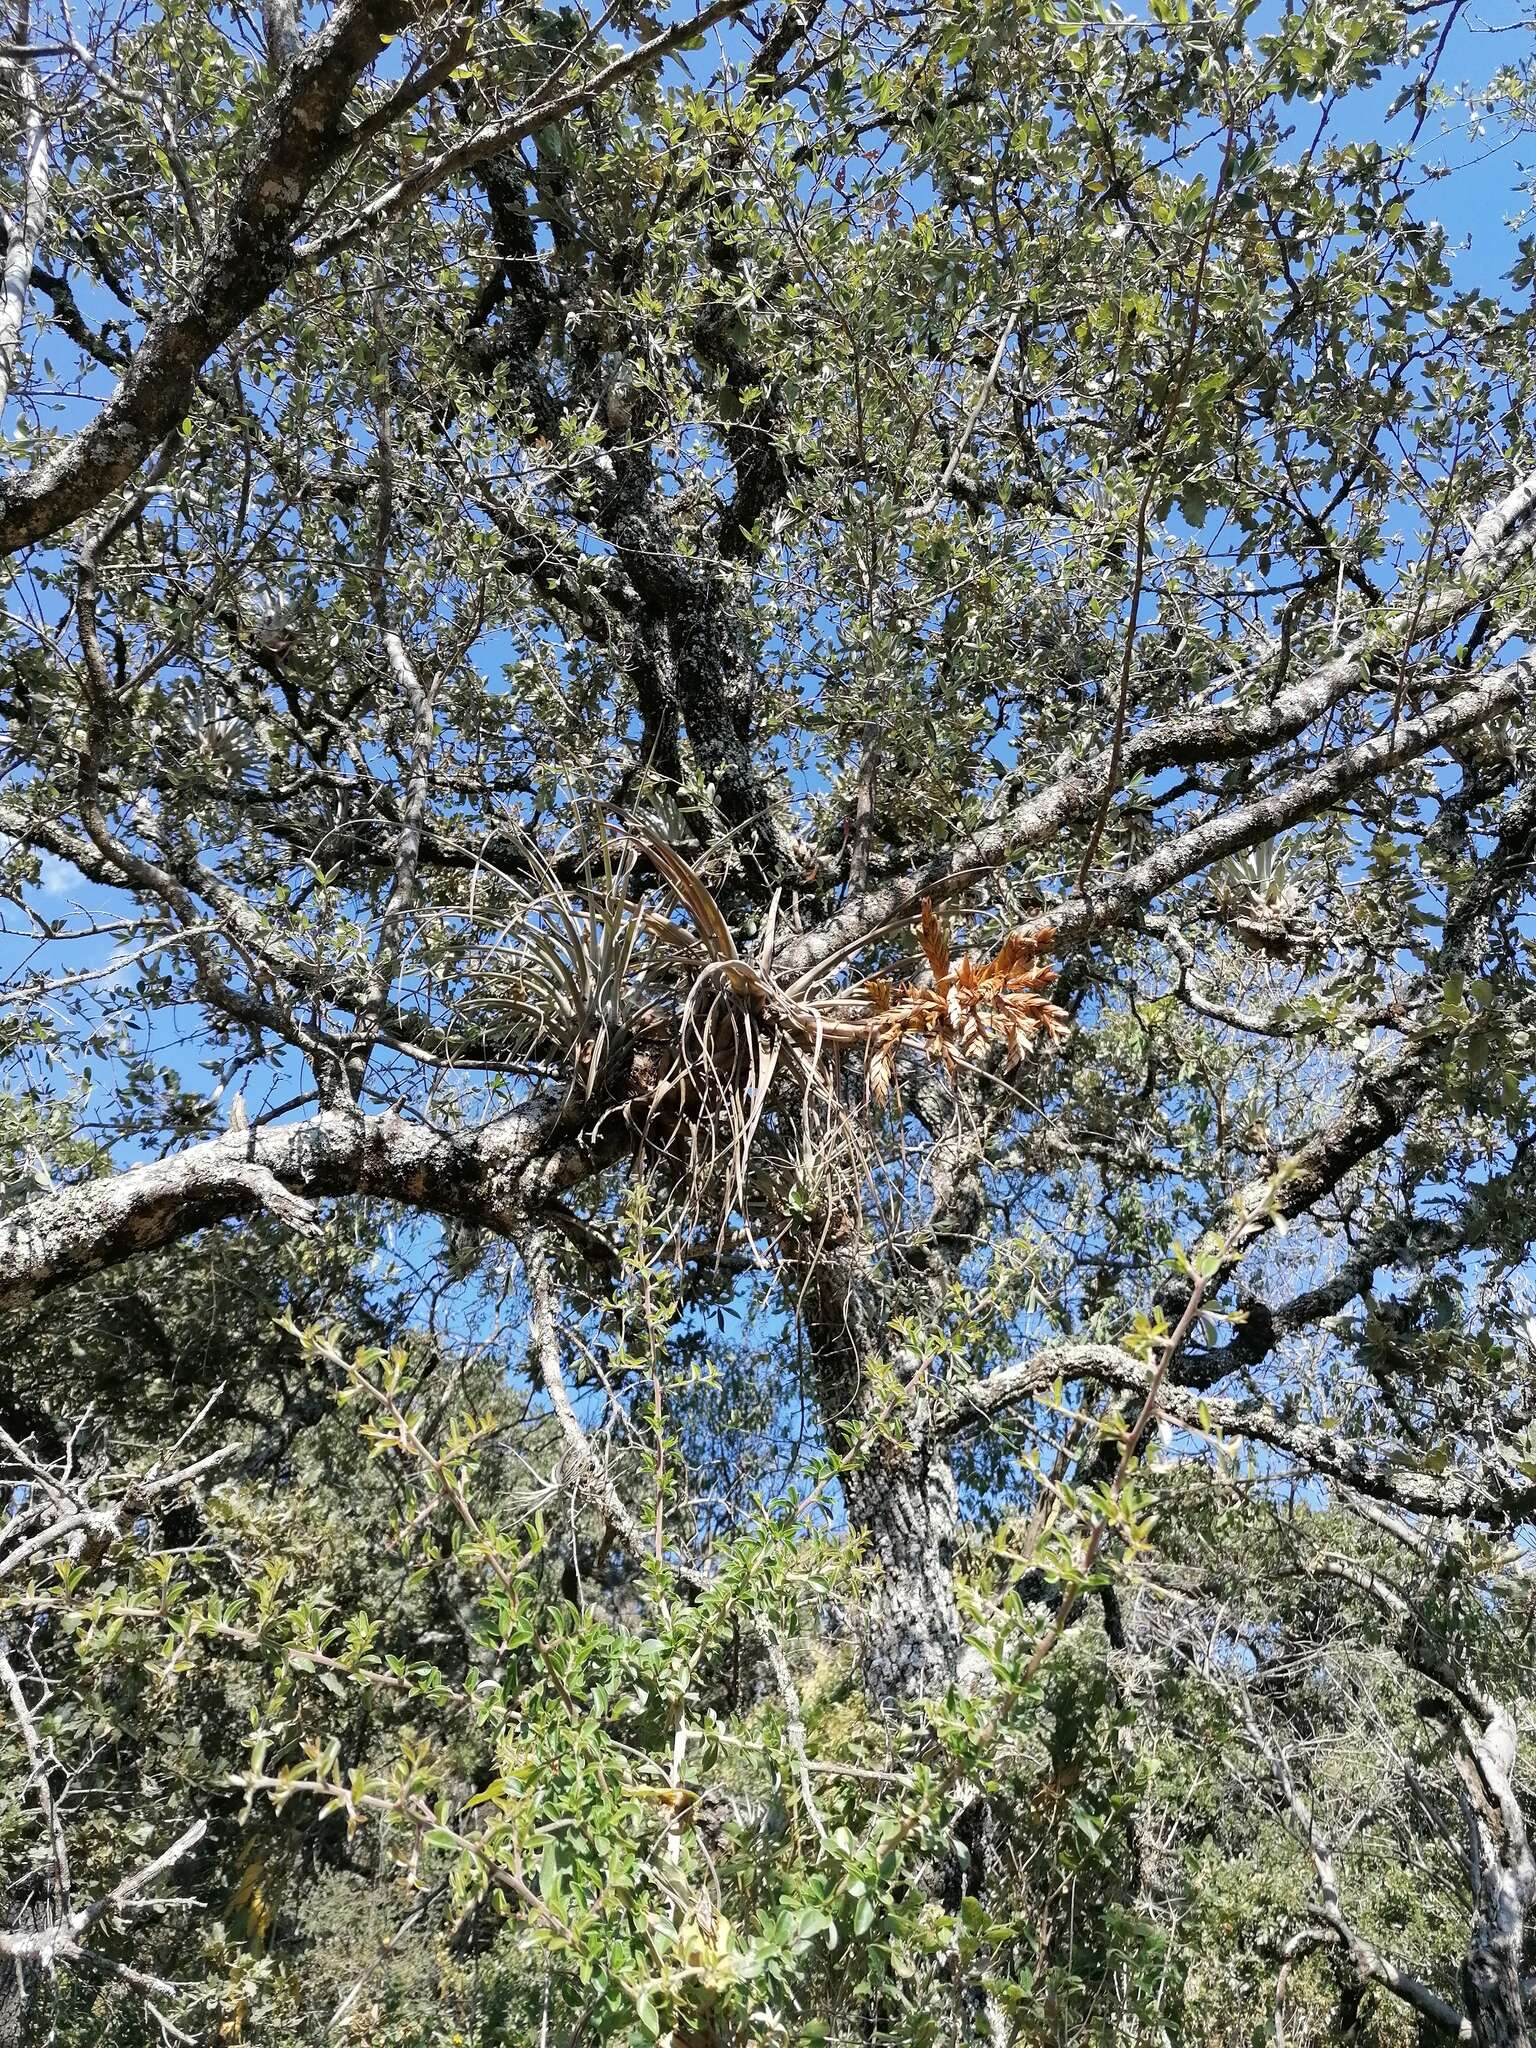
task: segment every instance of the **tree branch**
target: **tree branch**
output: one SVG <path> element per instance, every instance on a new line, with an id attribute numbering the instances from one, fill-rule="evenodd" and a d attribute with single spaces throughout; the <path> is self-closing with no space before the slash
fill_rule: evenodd
<path id="1" fill-rule="evenodd" d="M 350 1110 L 328 1110 L 305 1122 L 229 1133 L 161 1160 L 28 1202 L 0 1223 L 0 1308 L 22 1308 L 53 1290 L 184 1239 L 204 1227 L 267 1209 L 296 1224 L 308 1221 L 307 1203 L 325 1197 L 368 1195 L 391 1199 L 422 1212 L 461 1218 L 506 1233 L 534 1195 L 528 1171 L 557 1132 L 560 1112 L 538 1104 L 463 1135 L 449 1135 L 393 1114 L 369 1118 Z M 560 1185 L 560 1160 L 543 1156 L 538 1191 Z"/>
<path id="2" fill-rule="evenodd" d="M 58 531 L 127 480 L 185 416 L 198 372 L 216 349 L 279 287 L 293 266 L 292 239 L 315 183 L 348 144 L 343 112 L 357 80 L 378 57 L 384 38 L 402 28 L 414 12 L 413 0 L 342 0 L 328 23 L 295 58 L 261 118 L 247 163 L 221 230 L 188 288 L 153 320 L 114 393 L 92 421 L 37 468 L 0 486 L 0 553 L 9 553 Z"/>
<path id="3" fill-rule="evenodd" d="M 1388 1959 L 1346 1918 L 1342 1910 L 1337 1872 L 1330 1844 L 1320 1830 L 1310 1804 L 1301 1793 L 1279 1740 L 1260 1728 L 1245 1690 L 1235 1684 L 1230 1690 L 1249 1741 L 1270 1766 L 1290 1830 L 1312 1858 L 1317 1875 L 1320 1898 L 1317 1917 L 1330 1930 L 1360 1976 L 1380 1984 L 1454 2040 L 1470 2041 L 1474 2038 L 1471 2024 L 1457 2009 L 1421 1981 Z"/>
<path id="4" fill-rule="evenodd" d="M 50 175 L 48 132 L 32 62 L 23 59 L 14 71 L 23 119 L 19 181 L 22 195 L 20 210 L 10 225 L 3 269 L 3 290 L 0 294 L 0 413 L 11 392 L 25 311 L 27 291 L 46 218 Z M 23 4 L 19 40 L 26 43 L 30 7 Z"/>
<path id="5" fill-rule="evenodd" d="M 1208 1396 L 1170 1383 L 1159 1392 L 1159 1409 L 1180 1428 L 1259 1442 L 1285 1454 L 1311 1472 L 1409 1512 L 1500 1523 L 1536 1508 L 1536 1483 L 1502 1485 L 1453 1469 L 1442 1472 L 1416 1470 L 1376 1455 L 1333 1429 L 1286 1417 L 1262 1399 Z M 1155 1369 L 1129 1352 L 1109 1344 L 1063 1343 L 1052 1345 L 969 1386 L 956 1389 L 937 1427 L 956 1440 L 991 1424 L 1020 1402 L 1041 1397 L 1057 1382 L 1082 1381 L 1123 1392 L 1146 1395 Z"/>
<path id="6" fill-rule="evenodd" d="M 361 208 L 355 218 L 344 226 L 300 243 L 294 255 L 300 264 L 316 265 L 348 248 L 370 229 L 395 215 L 460 172 L 501 155 L 531 135 L 587 105 L 606 90 L 654 64 L 713 25 L 743 11 L 748 0 L 715 0 L 690 19 L 669 26 L 646 42 L 616 58 L 591 77 L 558 92 L 551 92 L 504 120 L 485 124 L 463 141 L 439 153 L 419 169 L 393 182 Z"/>

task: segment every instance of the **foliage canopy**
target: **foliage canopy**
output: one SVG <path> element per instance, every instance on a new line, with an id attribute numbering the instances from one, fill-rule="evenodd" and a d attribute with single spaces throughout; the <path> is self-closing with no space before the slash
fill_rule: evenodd
<path id="1" fill-rule="evenodd" d="M 1531 1527 L 1536 1518 L 1536 806 L 1531 248 L 1467 258 L 1432 215 L 1450 135 L 1503 142 L 1488 209 L 1522 221 L 1523 52 L 1473 98 L 1450 90 L 1459 11 L 1366 0 L 1123 11 L 1103 0 L 718 0 L 687 15 L 476 0 L 173 7 L 23 0 L 0 52 L 7 252 L 0 305 L 3 837 L 0 1519 L 0 2043 L 761 2044 L 1530 2043 L 1536 2024 Z"/>

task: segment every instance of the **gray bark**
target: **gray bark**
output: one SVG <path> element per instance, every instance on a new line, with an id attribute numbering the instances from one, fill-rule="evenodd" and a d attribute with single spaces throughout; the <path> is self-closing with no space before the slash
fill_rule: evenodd
<path id="1" fill-rule="evenodd" d="M 263 0 L 263 19 L 269 69 L 276 78 L 289 68 L 297 55 L 300 44 L 297 0 Z"/>
<path id="2" fill-rule="evenodd" d="M 1530 2048 L 1532 2013 L 1523 1972 L 1528 1919 L 1536 1905 L 1536 1862 L 1525 1817 L 1515 1787 L 1517 1732 L 1513 1717 L 1503 1707 L 1494 1707 L 1481 1727 L 1470 1716 L 1463 1720 L 1463 1807 L 1468 1829 L 1468 1870 L 1474 1898 L 1474 1912 L 1462 1977 L 1467 2011 L 1479 2048 Z"/>
<path id="3" fill-rule="evenodd" d="M 878 1441 L 864 1445 L 843 1484 L 850 1525 L 862 1539 L 875 1576 L 871 1596 L 862 1619 L 865 1683 L 875 1703 L 889 1710 L 941 1694 L 956 1680 L 963 1634 L 952 1577 L 958 1523 L 955 1485 L 945 1446 L 924 1427 L 919 1443 L 897 1449 Z"/>
<path id="4" fill-rule="evenodd" d="M 25 2037 L 26 2018 L 34 1985 L 34 1975 L 20 1958 L 0 1957 L 0 2048 L 18 2048 Z M 48 1899 L 43 1885 L 34 1885 L 24 1902 L 11 1920 L 7 1931 L 22 1935 L 38 1935 L 48 1926 L 50 1917 Z"/>
<path id="5" fill-rule="evenodd" d="M 825 1251 L 813 1261 L 806 1313 L 819 1403 L 830 1446 L 845 1459 L 843 1490 L 850 1531 L 862 1544 L 872 1579 L 857 1620 L 862 1677 L 872 1702 L 894 1713 L 943 1693 L 958 1677 L 962 1631 L 952 1572 L 959 1526 L 957 1499 L 946 1436 L 937 1426 L 939 1412 L 926 1390 L 916 1384 L 915 1360 L 894 1360 L 906 1368 L 906 1396 L 882 1403 L 868 1369 L 886 1335 L 880 1288 L 858 1247 Z"/>
<path id="6" fill-rule="evenodd" d="M 0 411 L 9 399 L 19 352 L 29 284 L 47 216 L 50 170 L 47 126 L 34 68 L 28 60 L 17 62 L 13 74 L 22 116 L 20 175 L 21 203 L 8 235 L 0 300 Z M 29 37 L 30 9 L 24 6 L 18 20 L 19 39 L 24 45 Z"/>
<path id="7" fill-rule="evenodd" d="M 0 553 L 7 553 L 57 532 L 126 481 L 184 417 L 198 372 L 217 348 L 279 287 L 294 265 L 293 242 L 315 184 L 347 146 L 345 108 L 357 81 L 379 54 L 383 38 L 403 28 L 414 13 L 410 0 L 346 0 L 288 70 L 261 119 L 243 176 L 210 253 L 185 292 L 150 325 L 116 391 L 93 420 L 45 462 L 0 487 Z"/>
<path id="8" fill-rule="evenodd" d="M 370 1118 L 351 1111 L 328 1111 L 301 1123 L 235 1131 L 165 1159 L 29 1201 L 0 1221 L 0 1308 L 22 1309 L 52 1290 L 178 1241 L 212 1224 L 265 1211 L 300 1229 L 308 1227 L 313 1199 L 350 1195 L 374 1195 L 506 1233 L 560 1183 L 560 1167 L 546 1148 L 558 1129 L 558 1113 L 528 1110 L 456 1137 L 390 1114 Z"/>

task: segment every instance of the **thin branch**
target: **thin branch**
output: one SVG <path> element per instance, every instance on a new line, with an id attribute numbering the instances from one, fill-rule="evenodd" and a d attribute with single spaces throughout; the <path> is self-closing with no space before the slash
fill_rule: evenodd
<path id="1" fill-rule="evenodd" d="M 1020 309 L 1016 303 L 1010 310 L 979 391 L 932 494 L 915 515 L 921 518 L 930 517 L 946 494 L 996 383 L 1007 347 L 1017 327 Z"/>
<path id="2" fill-rule="evenodd" d="M 1223 156 L 1199 254 L 1186 339 L 1169 394 L 1157 442 L 1151 456 L 1136 512 L 1134 562 L 1130 602 L 1122 649 L 1108 770 L 1103 796 L 1082 855 L 1077 878 L 1078 891 L 1085 891 L 1119 781 L 1148 549 L 1150 511 L 1153 497 L 1163 480 L 1163 462 L 1183 398 L 1198 339 L 1207 266 L 1236 149 L 1237 118 L 1235 108 L 1230 111 Z"/>
<path id="3" fill-rule="evenodd" d="M 67 1919 L 72 1911 L 72 1884 L 68 1849 L 60 1814 L 50 1781 L 48 1760 L 44 1757 L 35 1721 L 26 1701 L 20 1681 L 10 1660 L 4 1639 L 0 1637 L 0 1680 L 9 1699 L 31 1766 L 31 1778 L 48 1833 L 57 1882 L 58 1911 Z"/>
<path id="4" fill-rule="evenodd" d="M 1260 1728 L 1245 1690 L 1237 1685 L 1228 1690 L 1251 1744 L 1268 1763 L 1280 1795 L 1284 1816 L 1292 1832 L 1313 1860 L 1320 1893 L 1319 1918 L 1332 1932 L 1360 1977 L 1377 1982 L 1456 2041 L 1471 2041 L 1474 2037 L 1470 2021 L 1432 1989 L 1383 1955 L 1343 1914 L 1333 1851 L 1318 1825 L 1311 1806 L 1300 1791 L 1280 1742 Z"/>
<path id="5" fill-rule="evenodd" d="M 417 170 L 395 181 L 363 206 L 348 224 L 297 244 L 293 255 L 300 265 L 317 265 L 346 250 L 372 229 L 461 172 L 500 155 L 542 129 L 588 105 L 606 91 L 660 61 L 710 27 L 743 12 L 749 0 L 712 0 L 712 4 L 683 22 L 673 24 L 633 50 L 622 54 L 589 78 L 531 104 L 503 120 L 486 124 L 465 140 L 438 154 Z"/>
<path id="6" fill-rule="evenodd" d="M 390 397 L 387 392 L 376 422 L 378 481 L 376 531 L 370 578 L 373 607 L 391 673 L 410 715 L 411 731 L 405 787 L 395 839 L 393 865 L 368 981 L 358 1012 L 354 1046 L 347 1060 L 354 1098 L 362 1085 L 369 1054 L 381 1023 L 404 949 L 407 925 L 418 891 L 423 824 L 429 795 L 429 769 L 435 730 L 435 707 L 432 693 L 423 688 L 402 636 L 393 622 L 388 587 L 388 560 L 394 513 L 394 452 Z"/>

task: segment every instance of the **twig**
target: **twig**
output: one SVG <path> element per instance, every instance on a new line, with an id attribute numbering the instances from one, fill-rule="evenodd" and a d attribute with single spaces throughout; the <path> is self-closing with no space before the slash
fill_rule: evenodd
<path id="1" fill-rule="evenodd" d="M 575 1466 L 579 1490 L 586 1494 L 591 1505 L 618 1531 L 636 1559 L 646 1555 L 646 1536 L 593 1450 L 573 1406 L 560 1361 L 555 1322 L 550 1255 L 544 1232 L 536 1227 L 526 1232 L 520 1247 L 529 1284 L 532 1339 L 542 1379 Z M 811 1785 L 800 1699 L 783 1649 L 766 1618 L 754 1617 L 752 1625 L 764 1648 L 787 1711 L 786 1737 L 795 1762 L 802 1800 L 817 1837 L 825 1844 L 827 1837 Z M 671 1566 L 675 1576 L 697 1592 L 705 1586 L 703 1575 L 687 1565 Z"/>
<path id="2" fill-rule="evenodd" d="M 609 1475 L 595 1453 L 574 1409 L 563 1373 L 555 1324 L 550 1251 L 542 1229 L 528 1229 L 519 1246 L 528 1282 L 530 1302 L 530 1331 L 540 1376 L 572 1461 L 579 1491 L 585 1494 L 590 1505 L 619 1533 L 637 1561 L 646 1554 L 648 1545 L 637 1518 L 620 1496 Z"/>
<path id="3" fill-rule="evenodd" d="M 67 1844 L 58 1807 L 49 1781 L 47 1760 L 43 1755 L 34 1718 L 28 1706 L 18 1677 L 10 1661 L 4 1639 L 0 1637 L 0 1679 L 9 1698 L 28 1757 L 41 1811 L 48 1831 L 58 1884 L 58 1908 L 67 1919 L 72 1909 L 71 1898 L 72 1886 Z"/>
<path id="4" fill-rule="evenodd" d="M 944 496 L 964 455 L 999 375 L 1007 346 L 1017 327 L 1020 309 L 1016 304 L 1010 310 L 979 392 L 947 461 L 932 495 L 919 510 L 918 517 L 930 517 Z"/>
<path id="5" fill-rule="evenodd" d="M 1207 266 L 1236 145 L 1236 108 L 1230 112 L 1224 153 L 1198 259 L 1188 333 L 1138 503 L 1136 517 L 1134 565 L 1130 605 L 1119 673 L 1115 718 L 1104 792 L 1080 865 L 1076 885 L 1079 893 L 1084 892 L 1117 789 L 1122 759 L 1139 613 L 1144 587 L 1151 502 L 1162 476 L 1162 463 L 1175 425 L 1198 339 Z"/>
<path id="6" fill-rule="evenodd" d="M 464 169 L 505 153 L 520 141 L 591 103 L 603 92 L 662 59 L 706 29 L 743 11 L 747 0 L 716 0 L 688 19 L 668 26 L 648 41 L 614 59 L 593 76 L 530 105 L 502 121 L 487 123 L 464 141 L 444 151 L 414 173 L 396 180 L 363 206 L 347 225 L 298 244 L 293 253 L 298 265 L 312 265 L 340 253 L 373 226 Z"/>

